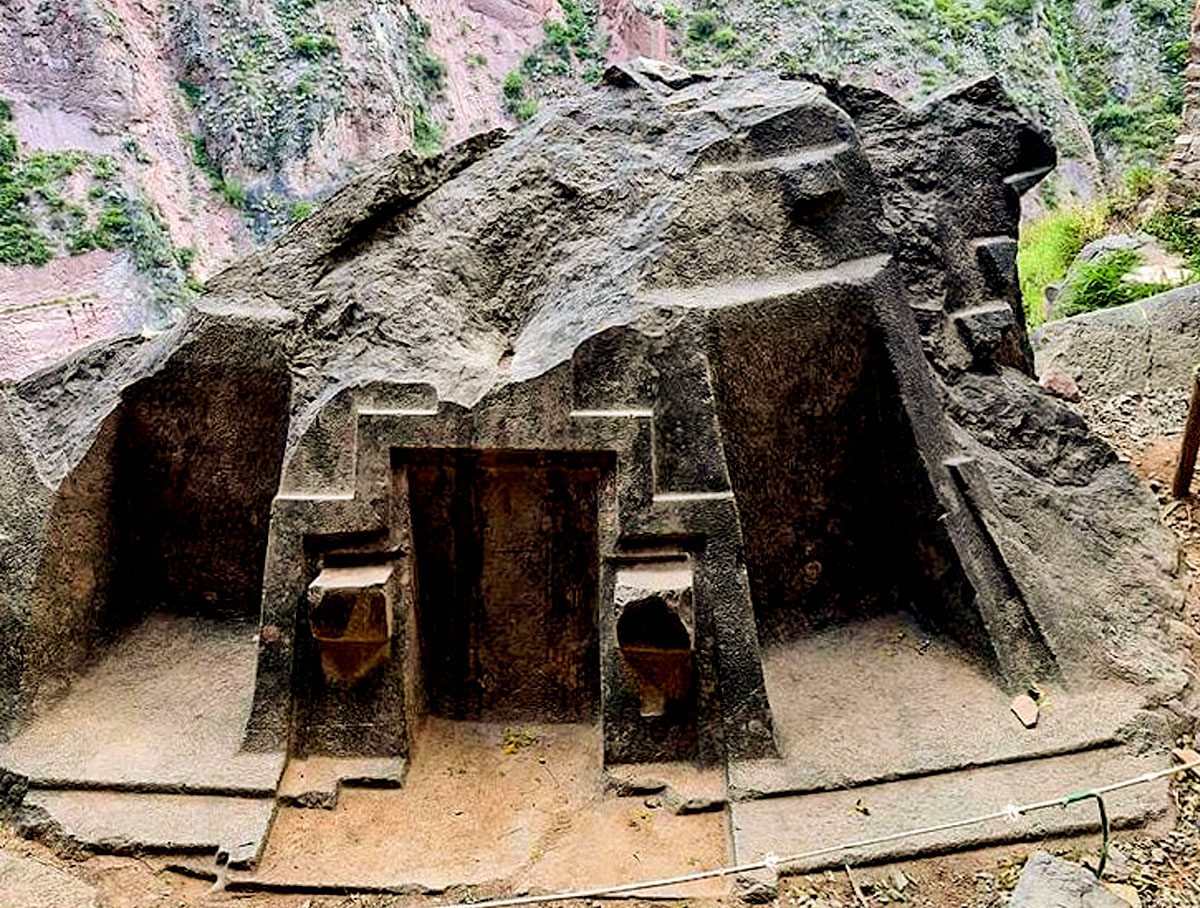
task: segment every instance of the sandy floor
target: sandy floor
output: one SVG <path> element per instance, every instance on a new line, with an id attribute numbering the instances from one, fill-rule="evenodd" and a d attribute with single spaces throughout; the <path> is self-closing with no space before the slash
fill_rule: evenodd
<path id="1" fill-rule="evenodd" d="M 389 886 L 414 885 L 436 890 L 454 884 L 515 889 L 560 889 L 672 875 L 718 866 L 726 862 L 726 826 L 723 812 L 674 816 L 655 798 L 620 798 L 604 793 L 599 729 L 581 725 L 520 726 L 505 748 L 506 726 L 429 720 L 418 738 L 405 786 L 398 790 L 343 789 L 335 810 L 281 808 L 255 878 L 277 882 Z M 717 880 L 658 894 L 662 896 L 722 896 L 728 887 Z"/>

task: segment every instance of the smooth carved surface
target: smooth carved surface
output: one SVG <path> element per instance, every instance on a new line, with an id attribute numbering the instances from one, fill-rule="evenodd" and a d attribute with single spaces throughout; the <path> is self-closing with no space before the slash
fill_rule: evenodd
<path id="1" fill-rule="evenodd" d="M 538 457 L 473 457 L 447 452 L 408 466 L 413 499 L 420 591 L 418 629 L 428 691 L 434 714 L 462 718 L 578 720 L 596 714 L 599 694 L 594 670 L 597 648 L 596 468 L 562 459 L 558 464 L 540 463 Z"/>
<path id="2" fill-rule="evenodd" d="M 730 813 L 737 862 L 761 860 L 764 855 L 794 855 L 825 848 L 831 844 L 854 842 L 998 812 L 1010 804 L 1026 804 L 1056 797 L 1078 788 L 1080 779 L 1094 779 L 1100 783 L 1119 781 L 1164 768 L 1165 758 L 1152 755 L 1136 756 L 1120 748 L 1080 753 L 859 788 L 794 797 L 735 802 Z M 875 863 L 996 843 L 1074 834 L 1096 829 L 1095 806 L 1080 803 L 1067 809 L 1055 808 L 1031 814 L 1017 823 L 1004 819 L 855 849 L 848 853 L 826 853 L 785 864 L 790 870 L 806 872 L 851 864 Z M 1105 796 L 1110 820 L 1116 828 L 1144 823 L 1168 810 L 1166 780 L 1127 789 Z M 860 802 L 868 812 L 855 808 Z"/>
<path id="3" fill-rule="evenodd" d="M 25 775 L 46 786 L 176 791 L 273 793 L 283 767 L 281 754 L 243 754 L 239 750 L 254 683 L 255 627 L 165 615 L 151 615 L 106 655 L 104 659 L 74 684 L 66 696 L 9 745 L 0 749 L 0 767 Z"/>

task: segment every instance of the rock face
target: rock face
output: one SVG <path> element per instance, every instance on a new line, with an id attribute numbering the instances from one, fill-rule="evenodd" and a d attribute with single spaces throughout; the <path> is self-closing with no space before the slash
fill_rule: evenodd
<path id="1" fill-rule="evenodd" d="M 0 728 L 13 735 L 104 636 L 153 610 L 259 618 L 259 657 L 246 749 L 404 757 L 417 718 L 602 720 L 608 762 L 766 758 L 776 752 L 760 649 L 832 624 L 903 609 L 964 644 L 1011 694 L 1048 678 L 1079 686 L 1113 678 L 1143 686 L 1147 706 L 1178 702 L 1185 688 L 1172 543 L 1131 474 L 1073 413 L 1035 384 L 1016 286 L 1014 250 L 1020 195 L 1054 165 L 1054 150 L 989 80 L 968 84 L 915 111 L 876 92 L 765 76 L 685 79 L 656 66 L 611 68 L 599 95 L 546 112 L 514 136 L 483 135 L 434 158 L 389 157 L 286 236 L 219 275 L 185 323 L 159 337 L 92 348 L 32 380 L 3 387 L 0 403 Z"/>
<path id="2" fill-rule="evenodd" d="M 125 334 L 139 333 L 146 317 L 130 301 L 140 299 L 145 291 L 128 257 L 100 250 L 76 258 L 54 260 L 44 268 L 0 269 L 0 336 L 0 379 L 15 380 L 26 376 L 94 342 Z M 80 286 L 89 288 L 75 294 L 63 289 Z"/>
<path id="3" fill-rule="evenodd" d="M 1184 73 L 1183 104 L 1181 128 L 1167 165 L 1175 178 L 1171 187 L 1172 202 L 1179 207 L 1185 207 L 1193 202 L 1200 188 L 1200 3 L 1192 9 L 1187 47 L 1187 63 Z"/>
<path id="4" fill-rule="evenodd" d="M 1182 287 L 1137 301 L 1043 324 L 1033 337 L 1037 368 L 1043 385 L 1062 387 L 1076 399 L 1085 418 L 1123 451 L 1136 455 L 1155 437 L 1171 451 L 1160 456 L 1173 465 L 1156 479 L 1167 484 L 1179 451 L 1178 439 L 1164 440 L 1182 433 L 1196 368 L 1200 360 L 1200 292 L 1195 285 Z"/>
<path id="5" fill-rule="evenodd" d="M 998 71 L 1019 105 L 1048 124 L 1065 158 L 1055 175 L 1056 197 L 1093 197 L 1126 162 L 1157 163 L 1172 139 L 1184 64 L 1175 49 L 1185 36 L 1189 0 L 1017 3 L 936 4 L 885 0 L 727 0 L 718 11 L 701 2 L 651 4 L 621 0 L 356 0 L 322 4 L 311 0 L 60 0 L 12 0 L 0 25 L 0 150 L 10 142 L 23 167 L 0 201 L 1 246 L 0 273 L 0 330 L 32 348 L 4 373 L 19 378 L 66 352 L 61 340 L 43 337 L 75 313 L 68 305 L 29 310 L 5 302 L 29 284 L 58 286 L 69 299 L 105 297 L 122 270 L 75 267 L 73 257 L 95 249 L 127 251 L 146 289 L 112 317 L 89 319 L 85 334 L 118 337 L 128 323 L 159 329 L 191 302 L 193 285 L 286 229 L 375 158 L 407 147 L 429 154 L 476 133 L 520 122 L 555 99 L 590 94 L 604 66 L 640 54 L 701 69 L 736 66 L 792 73 L 813 71 L 890 92 L 907 103 L 969 75 Z M 966 319 L 963 329 L 987 344 L 1004 325 L 994 311 Z M 15 222 L 49 243 L 34 257 L 30 236 L 7 231 Z M 85 183 L 88 168 L 105 180 Z"/>

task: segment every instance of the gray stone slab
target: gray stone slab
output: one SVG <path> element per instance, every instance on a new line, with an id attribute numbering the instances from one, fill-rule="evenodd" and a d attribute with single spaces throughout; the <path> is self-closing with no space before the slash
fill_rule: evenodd
<path id="1" fill-rule="evenodd" d="M 1129 908 L 1129 903 L 1107 890 L 1091 871 L 1081 866 L 1052 856 L 1044 852 L 1036 852 L 1028 859 L 1007 908 Z"/>
<path id="2" fill-rule="evenodd" d="M 350 758 L 314 756 L 306 758 L 294 758 L 290 760 L 280 782 L 277 794 L 280 803 L 290 806 L 331 809 L 335 808 L 341 787 L 400 788 L 407 772 L 407 762 L 404 758 L 385 757 Z"/>
<path id="3" fill-rule="evenodd" d="M 253 863 L 261 852 L 274 815 L 274 798 L 254 798 L 83 791 L 36 791 L 26 797 L 27 806 L 43 809 L 67 837 L 78 844 L 100 851 L 116 853 L 159 852 L 217 852 L 228 854 L 231 866 L 246 866 Z"/>
<path id="4" fill-rule="evenodd" d="M 771 854 L 781 858 L 993 813 L 1009 806 L 1045 800 L 1166 768 L 1167 755 L 1137 756 L 1122 748 L 1107 749 L 809 795 L 734 802 L 731 806 L 731 829 L 736 863 L 753 862 Z M 1006 819 L 788 862 L 781 869 L 804 872 L 850 864 L 874 863 L 1052 835 L 1074 834 L 1099 829 L 1098 813 L 1094 802 L 1080 802 L 1068 808 L 1049 808 L 1012 821 Z M 1109 794 L 1105 799 L 1110 821 L 1116 826 L 1138 825 L 1166 812 L 1170 803 L 1166 778 Z"/>
<path id="5" fill-rule="evenodd" d="M 253 691 L 256 654 L 255 629 L 250 625 L 153 614 L 110 649 L 94 668 L 75 683 L 65 697 L 0 752 L 0 767 L 29 778 L 33 788 L 101 789 L 273 796 L 285 759 L 283 752 L 239 753 Z"/>
<path id="6" fill-rule="evenodd" d="M 607 767 L 605 771 L 606 786 L 620 796 L 639 797 L 648 794 L 659 796 L 663 805 L 674 814 L 685 814 L 721 810 L 727 802 L 727 788 L 725 774 L 720 767 L 698 767 L 690 763 L 665 762 L 642 764 L 618 764 Z"/>
<path id="7" fill-rule="evenodd" d="M 1200 287 L 1193 285 L 1166 292 L 1140 301 L 1045 323 L 1032 337 L 1038 373 L 1054 368 L 1072 376 L 1085 396 L 1107 398 L 1129 393 L 1150 394 L 1186 387 L 1200 355 L 1197 333 L 1200 326 Z"/>
<path id="8" fill-rule="evenodd" d="M 1037 727 L 1026 730 L 1010 711 L 1011 698 L 998 687 L 993 676 L 952 641 L 929 634 L 903 616 L 888 616 L 834 628 L 788 644 L 769 646 L 764 653 L 763 666 L 781 758 L 730 762 L 729 781 L 733 796 L 747 797 L 830 789 L 1093 748 L 1118 741 L 1139 710 L 1143 695 L 1130 686 L 1114 684 L 1067 690 L 1052 684 L 1042 684 L 1047 693 Z"/>
<path id="9" fill-rule="evenodd" d="M 96 890 L 82 881 L 57 868 L 33 859 L 0 852 L 0 908 L 97 908 L 99 902 Z"/>

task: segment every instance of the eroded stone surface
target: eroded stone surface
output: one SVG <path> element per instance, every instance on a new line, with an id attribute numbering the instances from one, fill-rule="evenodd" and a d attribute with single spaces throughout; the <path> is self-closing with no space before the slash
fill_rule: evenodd
<path id="1" fill-rule="evenodd" d="M 970 677 L 971 706 L 994 702 L 1002 719 L 1013 694 L 1032 688 L 1077 690 L 1122 707 L 1078 728 L 1047 720 L 1029 737 L 1073 746 L 1165 734 L 1189 712 L 1173 545 L 1132 473 L 1074 412 L 1034 383 L 1013 262 L 1020 194 L 1054 165 L 1054 149 L 988 79 L 961 86 L 913 110 L 871 90 L 758 75 L 715 79 L 635 65 L 611 70 L 595 97 L 568 100 L 512 136 L 482 135 L 429 160 L 393 156 L 349 185 L 285 237 L 215 277 L 197 308 L 170 334 L 91 349 L 0 394 L 0 727 L 9 737 L 41 720 L 42 707 L 106 642 L 153 610 L 181 610 L 220 622 L 259 621 L 244 749 L 251 754 L 406 760 L 421 721 L 498 720 L 514 727 L 535 719 L 602 723 L 604 762 L 690 762 L 747 767 L 782 792 L 806 778 L 828 788 L 828 753 L 810 760 L 789 745 L 823 719 L 795 705 L 805 694 L 763 664 L 787 667 L 824 632 L 851 633 L 901 611 L 963 656 L 947 674 Z M 391 609 L 375 610 L 373 657 L 360 673 L 325 673 L 307 591 L 322 572 L 363 570 L 385 576 Z M 1026 757 L 1039 746 L 980 738 L 918 714 L 910 753 L 864 755 L 874 779 L 911 771 Z M 622 652 L 622 616 L 657 596 L 658 624 Z M 657 570 L 686 563 L 689 576 L 633 592 L 621 576 Z M 655 668 L 634 664 L 657 639 Z M 861 738 L 829 738 L 853 753 Z"/>
<path id="2" fill-rule="evenodd" d="M 1010 908 L 1129 908 L 1129 903 L 1112 892 L 1089 870 L 1078 865 L 1039 851 L 1030 856 L 1009 902 Z"/>
<path id="3" fill-rule="evenodd" d="M 264 847 L 275 809 L 275 798 L 226 797 L 154 794 L 99 791 L 39 791 L 26 796 L 28 805 L 43 814 L 59 833 L 74 844 L 96 850 L 123 853 L 160 852 L 199 852 L 220 854 L 234 867 L 244 867 L 254 863 Z"/>

